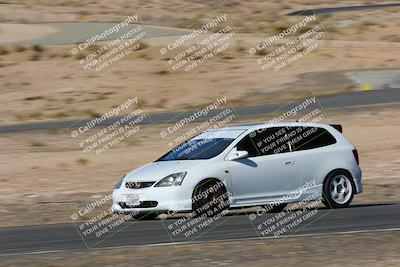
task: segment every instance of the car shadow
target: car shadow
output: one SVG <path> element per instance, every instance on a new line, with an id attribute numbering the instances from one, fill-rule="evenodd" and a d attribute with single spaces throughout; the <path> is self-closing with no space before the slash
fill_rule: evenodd
<path id="1" fill-rule="evenodd" d="M 350 204 L 350 206 L 343 209 L 359 208 L 368 207 L 381 206 L 396 205 L 400 203 L 366 203 L 364 204 Z M 324 206 L 320 208 L 317 209 L 332 209 Z"/>
<path id="2" fill-rule="evenodd" d="M 227 214 L 224 215 L 224 217 L 235 216 L 244 216 L 242 215 L 248 216 L 253 213 L 255 213 L 259 208 L 260 210 L 261 206 L 254 206 L 256 207 L 244 208 L 238 208 L 230 209 Z M 346 208 L 338 209 L 336 210 L 343 210 L 355 208 L 360 208 L 369 207 L 380 206 L 399 205 L 399 203 L 367 203 L 363 204 L 353 204 Z M 163 218 L 162 220 L 175 220 L 186 216 L 189 213 L 177 213 L 177 214 Z M 330 210 L 331 208 L 324 207 L 322 204 L 315 207 L 315 208 L 319 210 Z M 298 210 L 302 210 L 302 208 L 297 208 L 299 209 L 293 209 L 290 211 L 294 212 Z M 272 215 L 277 213 L 269 212 L 265 214 L 270 214 Z M 158 218 L 153 220 L 161 220 L 159 216 Z M 288 207 L 287 207 L 283 210 L 287 211 Z M 334 210 L 336 209 L 331 209 Z M 152 220 L 151 218 L 150 221 Z"/>
<path id="3" fill-rule="evenodd" d="M 261 208 L 261 206 L 257 206 L 259 207 L 245 208 L 237 208 L 230 210 L 228 214 L 224 215 L 227 216 L 248 215 L 252 213 L 256 212 L 257 208 Z M 353 204 L 346 208 L 338 209 L 337 210 L 342 210 L 356 208 L 372 207 L 377 206 L 382 206 L 397 205 L 400 203 L 367 203 L 363 204 Z M 319 210 L 336 210 L 324 206 L 325 205 L 319 205 L 315 207 L 315 208 Z M 293 212 L 304 209 L 302 208 L 296 208 L 298 209 L 294 209 L 290 210 Z M 274 213 L 270 212 L 266 213 L 267 214 L 275 214 L 280 212 L 278 212 Z M 287 211 L 288 207 L 287 207 L 283 210 Z"/>

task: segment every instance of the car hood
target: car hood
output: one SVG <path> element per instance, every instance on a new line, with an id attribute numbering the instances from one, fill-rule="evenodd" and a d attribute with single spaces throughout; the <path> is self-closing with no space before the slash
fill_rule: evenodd
<path id="1" fill-rule="evenodd" d="M 204 164 L 207 160 L 184 160 L 182 161 L 160 161 L 149 163 L 127 174 L 125 181 L 133 182 L 150 181 L 158 181 L 167 176 L 171 174 L 181 172 L 188 171 L 195 166 L 200 166 L 197 164 Z"/>

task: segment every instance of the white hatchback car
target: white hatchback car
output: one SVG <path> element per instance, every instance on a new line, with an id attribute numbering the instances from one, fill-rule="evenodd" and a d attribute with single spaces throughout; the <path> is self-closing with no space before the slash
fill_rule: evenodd
<path id="1" fill-rule="evenodd" d="M 114 188 L 112 211 L 116 213 L 133 213 L 154 217 L 160 213 L 191 212 L 215 214 L 209 210 L 219 211 L 223 209 L 275 204 L 274 211 L 282 210 L 287 203 L 300 201 L 313 195 L 318 195 L 325 205 L 332 208 L 348 207 L 354 195 L 362 192 L 361 175 L 356 148 L 341 133 L 342 129 L 341 125 L 332 125 L 294 122 L 290 123 L 241 125 L 218 129 L 202 133 L 183 143 L 157 160 L 141 167 L 123 176 Z"/>

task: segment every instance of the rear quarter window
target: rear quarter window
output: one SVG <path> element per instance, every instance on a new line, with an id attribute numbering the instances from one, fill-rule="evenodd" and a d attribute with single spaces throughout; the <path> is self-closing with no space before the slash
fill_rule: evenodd
<path id="1" fill-rule="evenodd" d="M 323 128 L 315 127 L 293 127 L 296 131 L 296 135 L 291 138 L 292 151 L 297 151 L 306 150 L 323 147 L 334 144 L 337 142 L 333 135 L 330 132 Z"/>

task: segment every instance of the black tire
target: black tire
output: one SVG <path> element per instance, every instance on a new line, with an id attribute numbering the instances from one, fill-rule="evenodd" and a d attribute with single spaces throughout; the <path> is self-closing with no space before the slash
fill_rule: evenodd
<path id="1" fill-rule="evenodd" d="M 335 170 L 330 173 L 326 178 L 323 185 L 323 194 L 322 201 L 324 205 L 328 208 L 345 208 L 349 206 L 354 196 L 355 188 L 354 182 L 352 177 L 347 171 L 343 170 Z M 337 182 L 341 179 L 346 180 L 345 185 L 341 185 Z M 343 195 L 344 195 L 343 199 L 339 195 Z M 348 190 L 348 193 L 345 192 Z"/>
<path id="2" fill-rule="evenodd" d="M 226 188 L 222 182 L 218 180 L 214 179 L 210 179 L 200 183 L 197 185 L 193 193 L 192 200 L 192 209 L 196 217 L 200 216 L 205 214 L 206 216 L 211 217 L 215 215 L 220 213 L 229 208 L 229 199 Z"/>

